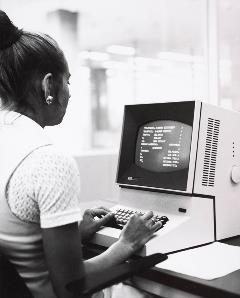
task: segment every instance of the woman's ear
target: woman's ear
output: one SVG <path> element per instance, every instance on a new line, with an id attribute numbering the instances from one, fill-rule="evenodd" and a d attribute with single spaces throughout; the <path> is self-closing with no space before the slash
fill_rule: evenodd
<path id="1" fill-rule="evenodd" d="M 44 77 L 42 81 L 42 89 L 44 93 L 45 99 L 47 99 L 47 97 L 51 95 L 52 90 L 53 86 L 52 77 L 53 77 L 51 73 L 47 73 Z"/>

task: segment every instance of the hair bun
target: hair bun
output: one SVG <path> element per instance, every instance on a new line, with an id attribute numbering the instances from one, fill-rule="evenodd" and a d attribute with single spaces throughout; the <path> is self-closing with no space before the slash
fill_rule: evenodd
<path id="1" fill-rule="evenodd" d="M 9 47 L 13 44 L 20 38 L 22 34 L 22 30 L 18 29 L 11 21 L 7 15 L 6 13 L 1 10 L 0 11 L 0 50 L 5 49 Z"/>

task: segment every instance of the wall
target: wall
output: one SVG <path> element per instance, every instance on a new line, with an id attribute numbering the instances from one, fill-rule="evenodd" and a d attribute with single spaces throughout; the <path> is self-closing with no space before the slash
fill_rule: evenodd
<path id="1" fill-rule="evenodd" d="M 80 170 L 81 188 L 81 201 L 91 203 L 87 205 L 96 204 L 100 200 L 105 200 L 111 202 L 117 202 L 118 194 L 118 187 L 115 182 L 117 168 L 118 154 L 113 152 L 90 152 L 90 151 L 74 157 Z"/>

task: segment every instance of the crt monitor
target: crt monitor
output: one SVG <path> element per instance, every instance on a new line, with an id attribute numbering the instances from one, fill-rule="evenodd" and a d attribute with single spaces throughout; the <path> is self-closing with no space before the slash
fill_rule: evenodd
<path id="1" fill-rule="evenodd" d="M 196 102 L 189 102 L 162 103 L 150 104 L 129 105 L 125 106 L 122 140 L 120 152 L 117 178 L 117 182 L 121 185 L 152 188 L 167 190 L 182 191 L 186 191 L 187 185 L 190 155 L 195 103 Z"/>

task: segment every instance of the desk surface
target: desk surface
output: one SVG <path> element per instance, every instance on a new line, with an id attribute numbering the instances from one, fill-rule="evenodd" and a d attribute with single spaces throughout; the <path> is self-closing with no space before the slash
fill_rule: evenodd
<path id="1" fill-rule="evenodd" d="M 188 276 L 163 269 L 154 268 L 141 273 L 138 275 L 131 279 L 130 283 L 134 284 L 137 287 L 145 290 L 157 295 L 161 297 L 172 298 L 194 298 L 198 297 L 221 298 L 228 298 L 240 297 L 240 270 L 234 272 L 230 274 L 223 277 L 212 280 L 206 280 Z M 240 246 L 240 236 L 223 241 L 225 243 Z M 89 249 L 93 255 L 101 252 L 100 247 L 98 251 L 92 247 L 87 249 L 89 253 Z"/>
<path id="2" fill-rule="evenodd" d="M 141 273 L 140 277 L 162 284 L 173 289 L 179 290 L 182 292 L 188 293 L 193 295 L 188 297 L 201 297 L 222 298 L 240 297 L 240 270 L 234 272 L 223 277 L 212 280 L 206 280 L 193 277 L 169 271 L 167 270 L 155 269 L 153 270 L 148 270 L 148 272 Z M 240 237 L 236 237 L 231 239 L 223 241 L 225 243 L 240 246 Z M 169 297 L 178 297 L 180 296 L 175 295 Z"/>

